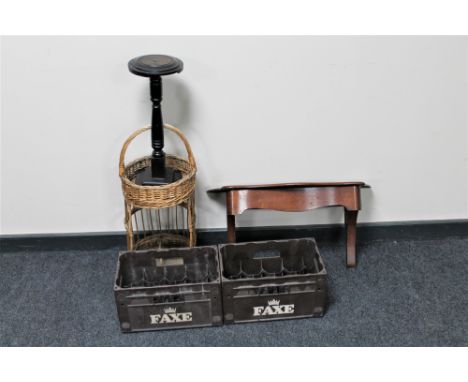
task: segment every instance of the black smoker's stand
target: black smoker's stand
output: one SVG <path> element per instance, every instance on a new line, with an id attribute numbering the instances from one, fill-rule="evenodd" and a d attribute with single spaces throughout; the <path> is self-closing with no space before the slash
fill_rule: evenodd
<path id="1" fill-rule="evenodd" d="M 151 166 L 145 168 L 136 174 L 135 183 L 145 186 L 159 186 L 174 182 L 181 178 L 180 172 L 170 167 L 166 167 L 165 161 L 163 124 L 161 108 L 162 94 L 162 81 L 161 76 L 181 72 L 183 69 L 183 61 L 174 57 L 163 55 L 148 55 L 135 58 L 128 62 L 128 67 L 131 73 L 150 78 L 150 94 L 153 105 L 152 112 L 152 123 L 151 136 L 153 152 L 151 162 Z"/>

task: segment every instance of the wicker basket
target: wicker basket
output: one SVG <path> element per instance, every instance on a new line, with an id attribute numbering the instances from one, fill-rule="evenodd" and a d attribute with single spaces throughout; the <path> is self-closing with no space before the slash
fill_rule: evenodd
<path id="1" fill-rule="evenodd" d="M 195 222 L 194 203 L 196 164 L 191 148 L 184 134 L 176 127 L 165 124 L 164 128 L 173 132 L 181 139 L 185 146 L 188 155 L 187 159 L 171 155 L 166 155 L 166 165 L 175 168 L 183 175 L 178 181 L 162 186 L 144 186 L 134 183 L 135 176 L 138 171 L 151 165 L 151 156 L 140 158 L 125 165 L 125 156 L 128 147 L 135 137 L 150 129 L 150 126 L 137 130 L 125 141 L 120 154 L 119 170 L 125 202 L 125 225 L 127 232 L 127 239 L 128 249 L 132 250 L 136 247 L 154 248 L 172 246 L 169 244 L 177 242 L 175 233 L 163 232 L 151 235 L 151 239 L 145 235 L 142 243 L 136 242 L 133 230 L 132 215 L 140 209 L 161 209 L 170 207 L 181 206 L 187 208 L 188 226 L 188 239 L 181 237 L 180 242 L 187 242 L 191 246 L 195 246 Z M 169 241 L 167 235 L 171 236 Z"/>

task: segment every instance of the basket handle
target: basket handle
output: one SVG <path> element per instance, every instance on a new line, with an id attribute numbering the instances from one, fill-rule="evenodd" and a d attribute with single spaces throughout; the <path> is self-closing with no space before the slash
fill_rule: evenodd
<path id="1" fill-rule="evenodd" d="M 119 176 L 122 177 L 124 176 L 125 166 L 125 156 L 128 146 L 132 142 L 134 138 L 146 131 L 151 129 L 151 126 L 146 126 L 146 127 L 139 129 L 133 133 L 128 137 L 124 143 L 120 153 L 119 166 Z M 183 133 L 177 128 L 171 125 L 164 124 L 164 128 L 169 130 L 173 132 L 181 139 L 185 146 L 188 156 L 188 160 L 191 166 L 196 170 L 196 164 L 191 147 L 187 139 Z"/>

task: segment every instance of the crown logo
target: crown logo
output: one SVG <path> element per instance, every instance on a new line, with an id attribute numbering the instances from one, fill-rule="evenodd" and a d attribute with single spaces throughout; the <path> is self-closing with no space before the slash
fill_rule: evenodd
<path id="1" fill-rule="evenodd" d="M 176 313 L 176 308 L 171 308 L 169 307 L 164 309 L 164 313 L 170 314 L 171 313 Z"/>
<path id="2" fill-rule="evenodd" d="M 278 299 L 279 300 L 275 299 L 270 300 L 268 301 L 268 305 L 272 306 L 273 305 L 278 305 L 280 304 L 280 300 Z"/>

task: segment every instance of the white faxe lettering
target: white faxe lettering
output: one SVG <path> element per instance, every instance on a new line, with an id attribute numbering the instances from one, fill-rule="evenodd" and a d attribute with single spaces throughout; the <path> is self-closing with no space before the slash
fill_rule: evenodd
<path id="1" fill-rule="evenodd" d="M 264 308 L 265 307 L 259 306 L 255 307 L 253 307 L 254 312 L 253 315 L 254 316 L 260 316 Z"/>
<path id="2" fill-rule="evenodd" d="M 286 305 L 271 305 L 265 306 L 267 307 L 261 306 L 253 307 L 253 316 L 266 316 L 275 315 L 290 314 L 294 313 L 294 308 L 295 308 L 294 304 L 290 304 Z"/>
<path id="3" fill-rule="evenodd" d="M 185 312 L 181 313 L 166 313 L 162 315 L 157 314 L 155 315 L 149 315 L 151 324 L 160 324 L 171 323 L 184 322 L 188 322 L 192 321 L 192 312 Z"/>
<path id="4" fill-rule="evenodd" d="M 161 317 L 162 316 L 158 314 L 156 315 L 150 315 L 151 324 L 158 324 Z"/>

